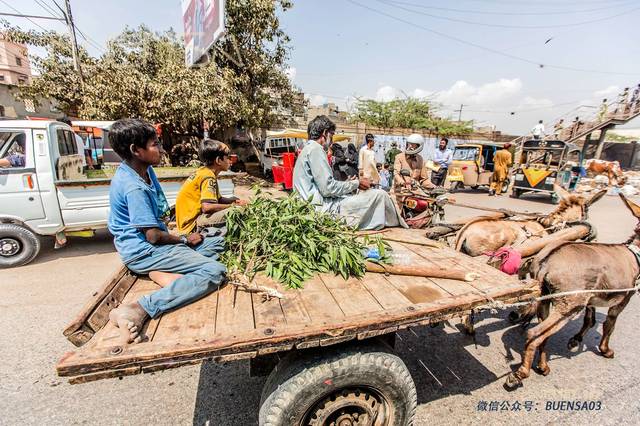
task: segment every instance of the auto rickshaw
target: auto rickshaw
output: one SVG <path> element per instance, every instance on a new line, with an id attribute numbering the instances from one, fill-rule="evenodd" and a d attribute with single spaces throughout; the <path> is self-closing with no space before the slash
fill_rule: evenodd
<path id="1" fill-rule="evenodd" d="M 496 151 L 502 148 L 502 144 L 492 143 L 464 143 L 456 146 L 453 154 L 451 166 L 449 168 L 448 179 L 450 183 L 450 192 L 454 192 L 468 186 L 476 190 L 479 186 L 489 187 L 494 168 L 493 158 Z M 509 179 L 506 179 L 503 189 L 503 193 L 507 190 L 509 185 Z"/>
<path id="2" fill-rule="evenodd" d="M 524 193 L 529 192 L 547 193 L 551 195 L 552 203 L 557 204 L 560 200 L 554 189 L 554 183 L 569 191 L 573 191 L 578 183 L 583 173 L 582 163 L 583 159 L 581 150 L 577 145 L 557 140 L 529 140 L 522 143 L 522 153 L 517 163 L 514 175 L 514 184 L 511 197 L 517 198 Z"/>

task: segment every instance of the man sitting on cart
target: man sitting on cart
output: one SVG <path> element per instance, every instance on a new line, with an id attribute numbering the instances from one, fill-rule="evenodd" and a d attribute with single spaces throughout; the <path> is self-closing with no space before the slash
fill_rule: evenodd
<path id="1" fill-rule="evenodd" d="M 111 181 L 110 192 L 110 209 L 108 227 L 113 236 L 116 248 L 124 264 L 134 273 L 145 274 L 161 272 L 172 277 L 161 284 L 163 288 L 141 297 L 135 302 L 120 306 L 109 313 L 110 321 L 121 330 L 124 343 L 140 342 L 143 323 L 150 317 L 156 318 L 163 313 L 188 304 L 217 289 L 224 279 L 227 268 L 216 260 L 224 248 L 224 239 L 220 237 L 205 237 L 197 232 L 180 236 L 169 233 L 163 219 L 170 209 L 152 166 L 160 164 L 162 150 L 153 126 L 145 121 L 134 119 L 123 119 L 115 122 L 110 129 L 109 138 L 113 149 L 123 160 Z"/>
<path id="2" fill-rule="evenodd" d="M 418 134 L 412 134 L 407 139 L 407 147 L 405 151 L 398 154 L 395 157 L 393 168 L 394 178 L 393 177 L 394 187 L 397 191 L 403 188 L 410 188 L 414 182 L 418 183 L 422 188 L 427 189 L 436 188 L 430 180 L 429 176 L 424 166 L 424 160 L 420 153 L 423 149 L 425 142 L 424 138 Z M 402 176 L 402 170 L 410 170 L 411 176 Z"/>
<path id="3" fill-rule="evenodd" d="M 344 218 L 348 224 L 362 230 L 377 229 L 400 226 L 406 227 L 404 220 L 400 217 L 390 196 L 383 189 L 371 189 L 371 182 L 368 178 L 352 179 L 342 182 L 335 179 L 323 147 L 329 146 L 337 126 L 325 115 L 315 117 L 308 125 L 308 139 L 295 165 L 293 174 L 294 188 L 298 195 L 314 204 L 318 210 L 334 214 Z"/>

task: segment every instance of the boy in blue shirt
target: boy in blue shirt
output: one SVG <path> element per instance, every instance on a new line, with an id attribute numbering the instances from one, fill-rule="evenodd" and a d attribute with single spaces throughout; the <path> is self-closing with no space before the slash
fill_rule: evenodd
<path id="1" fill-rule="evenodd" d="M 170 209 L 152 167 L 160 163 L 162 150 L 153 126 L 143 120 L 133 119 L 121 119 L 112 125 L 109 135 L 110 142 L 114 150 L 123 160 L 111 181 L 110 194 L 110 211 L 108 227 L 113 236 L 116 248 L 126 266 L 135 273 L 144 274 L 163 272 L 172 279 L 164 279 L 163 288 L 140 298 L 137 302 L 119 306 L 110 312 L 110 319 L 120 330 L 127 343 L 140 342 L 142 326 L 149 317 L 154 318 L 165 312 L 188 304 L 217 289 L 224 279 L 227 268 L 216 260 L 224 247 L 223 237 L 206 237 L 196 232 L 183 237 L 169 234 L 162 218 Z"/>

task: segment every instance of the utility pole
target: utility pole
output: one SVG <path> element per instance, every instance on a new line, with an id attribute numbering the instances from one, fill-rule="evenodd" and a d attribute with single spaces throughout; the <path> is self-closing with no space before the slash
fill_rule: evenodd
<path id="1" fill-rule="evenodd" d="M 83 76 L 80 63 L 78 52 L 78 48 L 76 34 L 72 16 L 71 8 L 69 0 L 65 0 L 66 8 L 66 13 L 63 11 L 65 18 L 69 31 L 72 44 L 72 53 L 74 64 L 74 68 L 78 74 L 80 79 L 81 85 L 83 82 Z"/>
<path id="2" fill-rule="evenodd" d="M 461 116 L 464 105 L 462 103 L 460 106 L 460 109 L 456 110 L 453 111 L 455 112 L 459 112 L 459 114 L 458 121 L 461 122 Z"/>

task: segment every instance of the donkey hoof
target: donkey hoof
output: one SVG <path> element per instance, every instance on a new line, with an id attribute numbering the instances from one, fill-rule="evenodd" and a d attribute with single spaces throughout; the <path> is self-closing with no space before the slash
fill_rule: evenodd
<path id="1" fill-rule="evenodd" d="M 580 341 L 579 340 L 575 338 L 572 338 L 568 341 L 567 346 L 567 347 L 569 351 L 573 351 L 577 349 L 579 345 Z"/>
<path id="2" fill-rule="evenodd" d="M 516 323 L 518 322 L 520 318 L 520 314 L 516 311 L 511 311 L 508 316 L 508 320 L 512 323 Z"/>
<path id="3" fill-rule="evenodd" d="M 522 381 L 515 373 L 510 373 L 507 377 L 503 386 L 507 391 L 512 391 L 518 388 L 519 387 L 523 386 Z"/>
<path id="4" fill-rule="evenodd" d="M 550 368 L 548 366 L 542 367 L 539 365 L 534 368 L 535 372 L 543 376 L 547 376 L 550 372 Z"/>
<path id="5" fill-rule="evenodd" d="M 602 351 L 601 349 L 601 355 L 606 358 L 610 359 L 614 358 L 615 353 L 614 352 L 613 350 L 609 349 L 605 351 Z"/>

